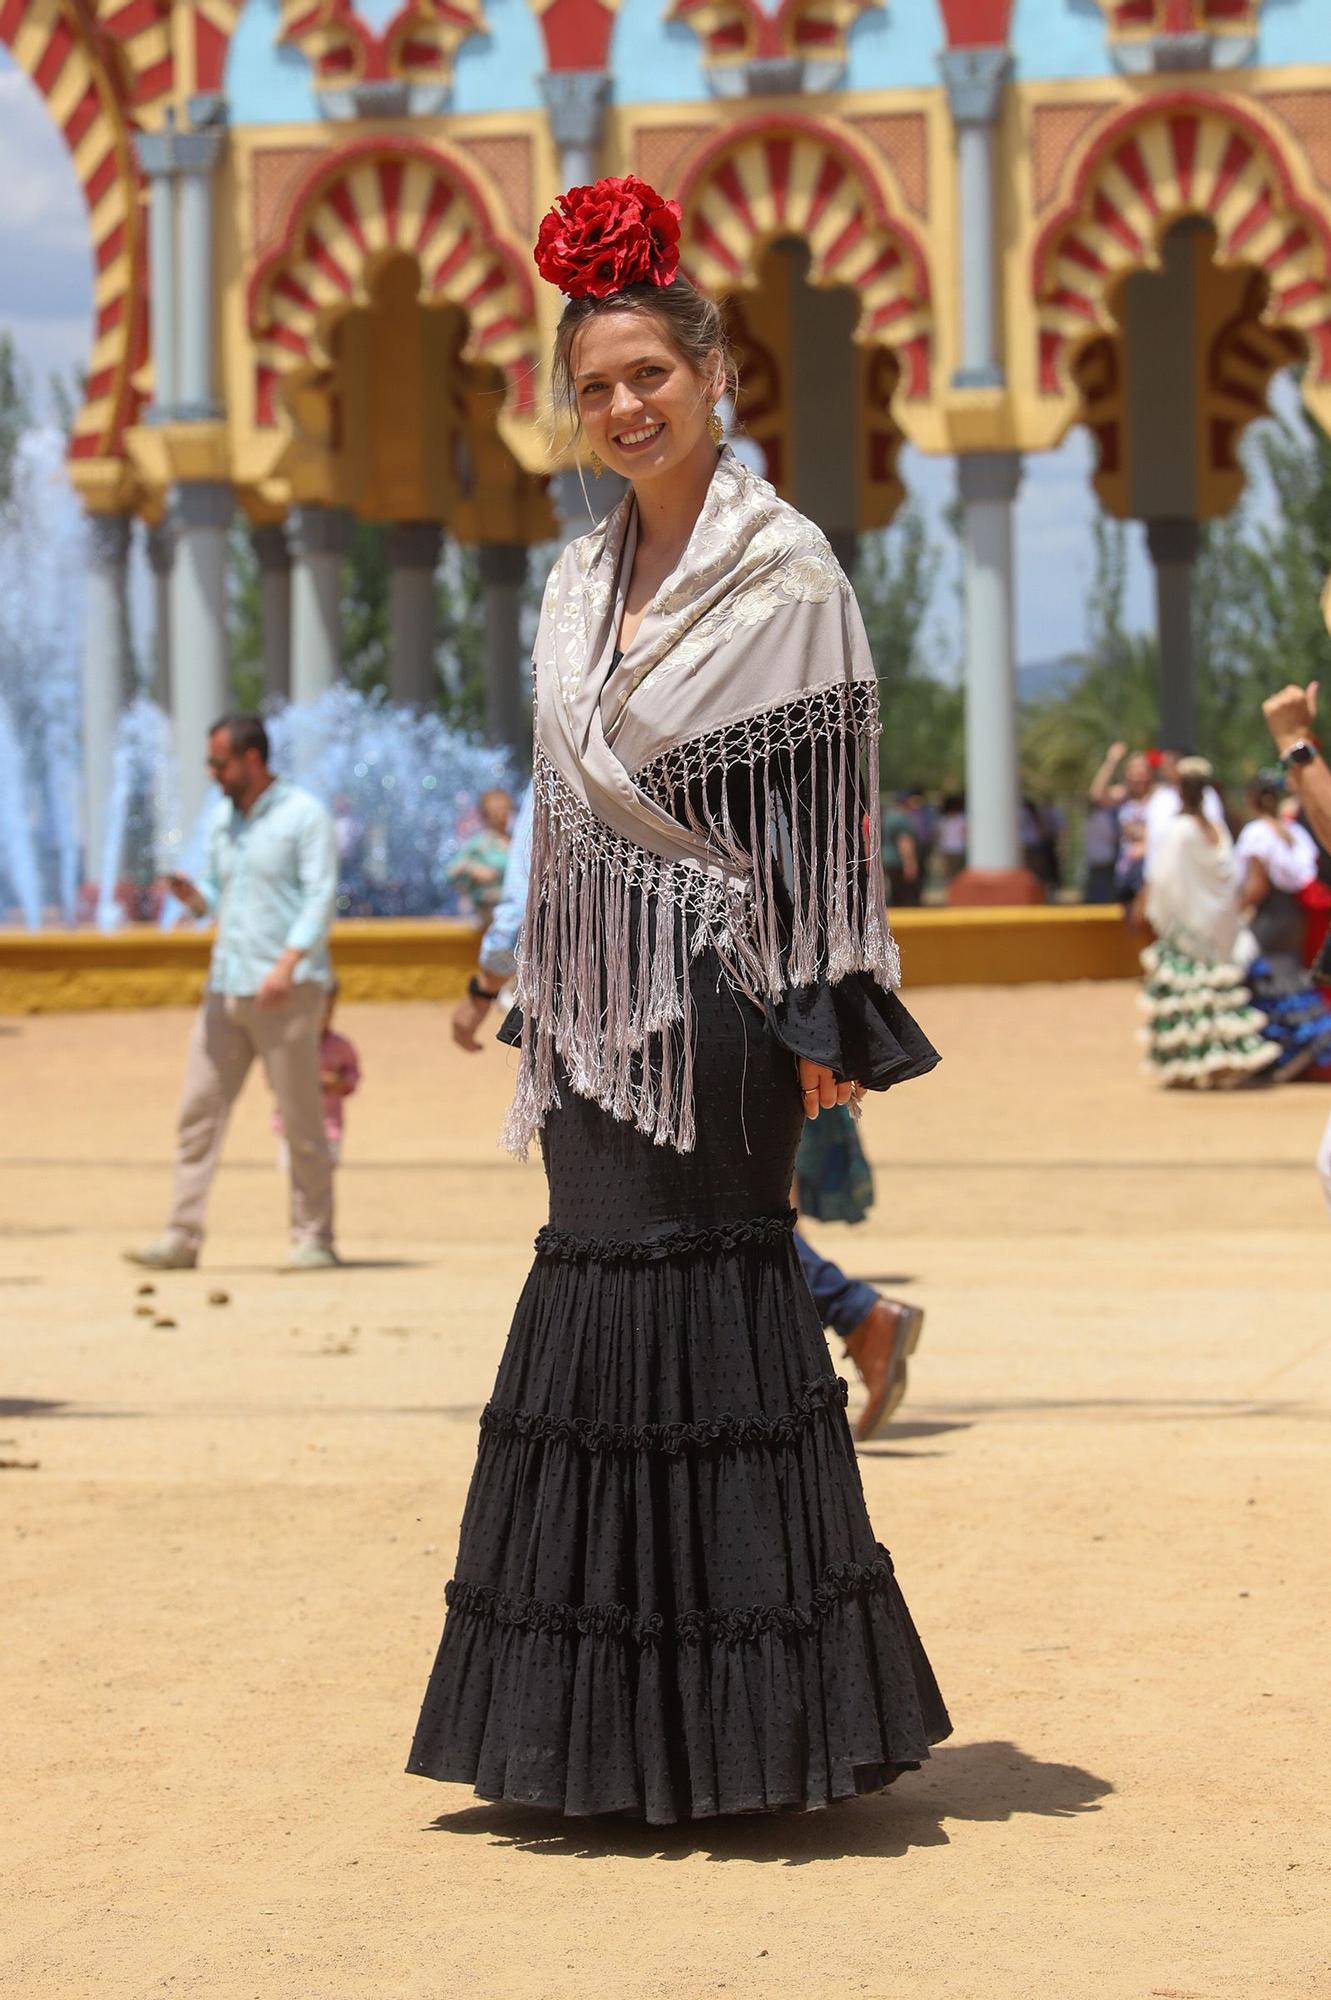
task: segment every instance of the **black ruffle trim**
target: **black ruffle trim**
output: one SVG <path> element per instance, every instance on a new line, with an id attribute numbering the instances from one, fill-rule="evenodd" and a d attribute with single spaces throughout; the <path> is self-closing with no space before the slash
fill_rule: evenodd
<path id="1" fill-rule="evenodd" d="M 880 1547 L 877 1559 L 870 1564 L 844 1563 L 828 1567 L 807 1605 L 770 1605 L 731 1610 L 688 1610 L 669 1621 L 659 1613 L 638 1615 L 621 1603 L 575 1605 L 510 1597 L 489 1586 L 454 1579 L 446 1586 L 445 1599 L 451 1613 L 474 1617 L 492 1624 L 536 1632 L 616 1637 L 646 1648 L 670 1638 L 685 1644 L 706 1640 L 726 1644 L 740 1644 L 771 1633 L 806 1634 L 812 1631 L 839 1605 L 853 1598 L 886 1595 L 894 1575 L 890 1555 Z"/>
<path id="2" fill-rule="evenodd" d="M 795 1227 L 796 1213 L 792 1208 L 777 1216 L 745 1218 L 700 1229 L 681 1228 L 650 1239 L 591 1238 L 545 1226 L 534 1241 L 538 1256 L 565 1261 L 618 1262 L 657 1262 L 676 1256 L 731 1249 L 746 1245 L 771 1245 L 789 1239 Z"/>
<path id="3" fill-rule="evenodd" d="M 516 1437 L 537 1442 L 566 1441 L 590 1452 L 657 1452 L 671 1457 L 733 1447 L 771 1447 L 795 1442 L 829 1411 L 846 1407 L 847 1383 L 835 1377 L 818 1379 L 805 1385 L 790 1410 L 777 1417 L 725 1415 L 702 1421 L 622 1425 L 586 1418 L 537 1413 L 488 1404 L 480 1416 L 481 1433 L 496 1437 Z"/>

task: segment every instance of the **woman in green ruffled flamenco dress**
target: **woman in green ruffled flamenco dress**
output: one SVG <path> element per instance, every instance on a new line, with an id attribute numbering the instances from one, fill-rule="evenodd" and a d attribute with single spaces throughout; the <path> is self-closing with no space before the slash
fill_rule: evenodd
<path id="1" fill-rule="evenodd" d="M 1275 1061 L 1279 1051 L 1264 1037 L 1265 1017 L 1256 1007 L 1233 956 L 1240 924 L 1238 867 L 1229 831 L 1207 819 L 1203 803 L 1213 772 L 1205 758 L 1186 757 L 1178 765 L 1180 810 L 1164 831 L 1149 866 L 1145 909 L 1158 941 L 1141 955 L 1145 978 L 1140 1002 L 1147 1019 L 1141 1034 L 1147 1050 L 1147 1071 L 1155 1080 L 1174 1088 L 1234 1088 L 1250 1081 Z"/>
<path id="2" fill-rule="evenodd" d="M 888 1785 L 950 1731 L 934 1678 L 865 1505 L 842 1395 L 794 1249 L 788 1191 L 804 1119 L 930 1070 L 938 1057 L 893 992 L 898 968 L 880 894 L 876 678 L 853 595 L 822 534 L 724 448 L 716 406 L 733 380 L 718 312 L 677 275 L 679 210 L 633 177 L 570 192 L 543 223 L 535 259 L 566 296 L 554 364 L 557 390 L 596 456 L 631 483 L 623 503 L 561 556 L 546 590 L 536 647 L 533 853 L 515 1010 L 502 1034 L 522 1051 L 507 1140 L 517 1153 L 540 1140 L 551 1206 L 486 1409 L 443 1630 L 408 1769 L 566 1815 L 628 1814 L 654 1822 L 823 1805 Z"/>

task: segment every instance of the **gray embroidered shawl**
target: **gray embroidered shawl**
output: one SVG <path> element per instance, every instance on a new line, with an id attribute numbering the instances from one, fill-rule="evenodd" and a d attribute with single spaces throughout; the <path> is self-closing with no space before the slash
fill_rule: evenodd
<path id="1" fill-rule="evenodd" d="M 695 1137 L 690 961 L 710 947 L 740 989 L 756 1001 L 779 999 L 789 988 L 866 971 L 895 986 L 900 968 L 883 907 L 879 850 L 877 682 L 857 604 L 824 536 L 725 448 L 682 560 L 652 602 L 623 658 L 614 661 L 638 529 L 633 496 L 563 553 L 547 584 L 535 650 L 536 723 L 532 868 L 516 988 L 524 1019 L 522 1065 L 504 1142 L 521 1155 L 559 1097 L 557 1057 L 572 1089 L 661 1143 L 689 1152 Z"/>

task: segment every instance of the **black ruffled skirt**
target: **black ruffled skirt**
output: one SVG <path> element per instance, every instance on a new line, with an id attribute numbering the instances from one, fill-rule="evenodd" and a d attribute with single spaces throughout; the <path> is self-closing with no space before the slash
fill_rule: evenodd
<path id="1" fill-rule="evenodd" d="M 688 1157 L 660 1148 L 568 1090 L 542 1135 L 552 1205 L 485 1413 L 444 1629 L 408 1764 L 411 1773 L 472 1785 L 480 1796 L 577 1814 L 628 1813 L 659 1823 L 725 1813 L 816 1807 L 887 1785 L 950 1732 L 947 1714 L 885 1552 L 871 1531 L 839 1384 L 792 1243 L 788 1191 L 803 1115 L 783 1026 L 735 996 L 709 957 L 696 964 L 698 1149 Z M 877 1046 L 879 1074 L 918 1075 L 938 1059 L 898 1001 L 846 983 L 802 1017 L 803 1053 L 814 1018 L 826 1059 L 839 1064 L 837 1016 Z"/>

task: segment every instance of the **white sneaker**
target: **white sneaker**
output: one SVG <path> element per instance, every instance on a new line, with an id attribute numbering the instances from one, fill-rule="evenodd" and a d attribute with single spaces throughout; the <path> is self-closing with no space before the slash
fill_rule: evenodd
<path id="1" fill-rule="evenodd" d="M 197 1265 L 198 1251 L 172 1236 L 163 1236 L 142 1248 L 123 1252 L 124 1260 L 142 1268 L 158 1271 L 194 1269 Z"/>
<path id="2" fill-rule="evenodd" d="M 315 1244 L 302 1244 L 294 1247 L 286 1260 L 279 1268 L 281 1272 L 288 1273 L 339 1268 L 340 1261 L 334 1250 L 326 1246 Z"/>

